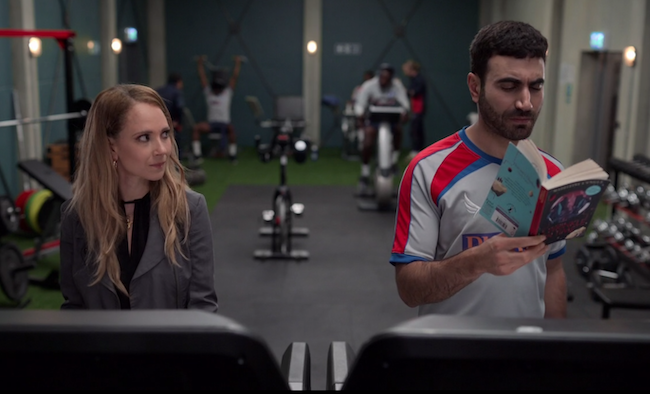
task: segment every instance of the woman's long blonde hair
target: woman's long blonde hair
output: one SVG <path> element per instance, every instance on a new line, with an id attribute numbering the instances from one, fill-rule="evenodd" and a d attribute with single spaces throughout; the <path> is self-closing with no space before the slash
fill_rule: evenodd
<path id="1" fill-rule="evenodd" d="M 150 183 L 151 209 L 157 212 L 161 227 L 165 237 L 164 249 L 166 255 L 174 265 L 179 265 L 176 256 L 176 251 L 185 257 L 181 245 L 186 242 L 189 231 L 189 211 L 186 193 L 187 186 L 184 168 L 179 161 L 172 120 L 165 104 L 156 91 L 146 86 L 131 84 L 121 84 L 102 91 L 96 98 L 89 111 L 83 134 L 79 142 L 78 163 L 72 186 L 73 196 L 68 209 L 76 211 L 85 232 L 90 256 L 95 258 L 96 267 L 94 280 L 90 285 L 97 284 L 106 273 L 120 291 L 129 294 L 120 279 L 120 267 L 116 252 L 126 233 L 125 216 L 120 202 L 118 174 L 112 163 L 109 137 L 115 138 L 123 129 L 128 114 L 135 103 L 146 103 L 159 107 L 165 115 L 171 131 L 172 150 L 166 163 L 165 171 L 161 180 Z"/>

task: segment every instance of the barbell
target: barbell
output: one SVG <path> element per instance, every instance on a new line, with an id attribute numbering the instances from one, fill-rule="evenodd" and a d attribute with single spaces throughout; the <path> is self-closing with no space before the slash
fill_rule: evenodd
<path id="1" fill-rule="evenodd" d="M 70 120 L 83 119 L 87 116 L 92 104 L 89 100 L 83 98 L 74 102 L 72 108 L 71 106 L 72 111 L 68 113 L 57 114 L 37 117 L 32 118 L 28 117 L 10 120 L 0 121 L 0 128 L 7 127 L 46 122 L 64 120 Z M 86 120 L 75 122 L 75 128 L 82 129 Z"/>
<path id="2" fill-rule="evenodd" d="M 85 111 L 58 114 L 32 118 L 26 117 L 26 118 L 10 120 L 0 121 L 0 128 L 7 127 L 22 125 L 27 124 L 40 123 L 48 121 L 55 121 L 62 120 L 75 119 L 82 118 L 87 116 L 87 111 L 83 110 Z"/>

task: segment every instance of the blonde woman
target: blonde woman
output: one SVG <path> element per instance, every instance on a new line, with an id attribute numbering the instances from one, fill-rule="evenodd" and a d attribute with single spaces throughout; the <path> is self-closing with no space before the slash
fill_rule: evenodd
<path id="1" fill-rule="evenodd" d="M 183 168 L 178 159 L 172 120 L 164 102 L 154 90 L 146 86 L 123 84 L 104 90 L 96 98 L 89 112 L 79 147 L 78 164 L 73 185 L 73 198 L 62 205 L 60 286 L 64 300 L 61 309 L 172 309 L 193 308 L 216 312 L 218 308 L 213 276 L 214 264 L 211 224 L 204 196 L 191 190 L 186 183 Z"/>

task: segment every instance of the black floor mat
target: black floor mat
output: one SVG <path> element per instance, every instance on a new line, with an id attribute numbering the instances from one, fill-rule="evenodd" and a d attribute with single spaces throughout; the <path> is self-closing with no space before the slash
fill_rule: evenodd
<path id="1" fill-rule="evenodd" d="M 294 219 L 293 227 L 306 227 L 309 231 L 308 237 L 294 238 L 294 248 L 309 251 L 309 259 L 301 261 L 256 260 L 253 256 L 255 250 L 271 248 L 270 237 L 259 235 L 259 229 L 264 226 L 261 211 L 272 208 L 273 186 L 231 186 L 226 191 L 212 213 L 216 258 L 216 284 L 221 314 L 234 319 L 264 338 L 279 359 L 290 343 L 296 341 L 307 342 L 310 348 L 312 367 L 312 389 L 325 389 L 327 353 L 331 341 L 346 341 L 356 352 L 369 337 L 381 330 L 417 316 L 417 310 L 409 308 L 402 303 L 396 291 L 393 268 L 388 261 L 392 245 L 394 212 L 370 212 L 358 210 L 353 187 L 323 186 L 292 186 L 293 201 L 306 205 L 303 215 Z"/>
<path id="2" fill-rule="evenodd" d="M 294 248 L 309 251 L 309 259 L 303 261 L 257 260 L 253 257 L 255 250 L 271 248 L 271 239 L 258 233 L 263 226 L 262 211 L 272 209 L 273 186 L 236 186 L 228 188 L 213 211 L 212 218 L 216 258 L 216 282 L 221 314 L 236 320 L 264 339 L 279 360 L 291 342 L 306 342 L 310 347 L 312 389 L 321 390 L 325 389 L 328 347 L 332 341 L 346 341 L 356 353 L 368 338 L 380 331 L 417 316 L 417 310 L 404 305 L 397 294 L 393 268 L 388 262 L 393 239 L 394 212 L 373 212 L 359 210 L 354 196 L 355 188 L 338 186 L 291 186 L 293 201 L 305 204 L 304 215 L 294 219 L 294 227 L 308 228 L 308 237 L 294 239 Z M 568 318 L 600 318 L 602 307 L 591 299 L 584 280 L 575 269 L 574 256 L 583 239 L 570 241 L 563 259 L 571 300 L 568 305 Z M 627 319 L 650 318 L 650 312 L 635 310 L 614 310 L 611 319 Z"/>

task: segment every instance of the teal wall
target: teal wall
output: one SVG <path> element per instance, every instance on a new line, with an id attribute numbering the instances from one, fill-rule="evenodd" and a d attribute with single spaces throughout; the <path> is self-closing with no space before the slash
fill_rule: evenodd
<path id="1" fill-rule="evenodd" d="M 166 31 L 167 70 L 179 72 L 184 76 L 186 103 L 197 121 L 205 119 L 205 104 L 196 70 L 195 56 L 207 55 L 210 62 L 221 68 L 232 69 L 234 55 L 244 55 L 249 59 L 242 68 L 232 105 L 232 119 L 237 131 L 240 146 L 252 146 L 256 134 L 265 135 L 268 131 L 258 127 L 244 98 L 249 95 L 258 97 L 267 116 L 272 116 L 274 95 L 302 95 L 303 35 L 303 0 L 165 0 L 166 21 L 147 21 L 145 0 L 116 0 L 117 33 L 122 39 L 125 26 L 137 27 L 139 35 L 137 45 L 126 45 L 118 61 L 119 82 L 148 83 L 147 44 L 147 23 L 164 23 Z M 466 122 L 466 115 L 472 108 L 465 81 L 469 66 L 468 51 L 469 44 L 478 27 L 478 0 L 323 0 L 322 75 L 322 95 L 335 95 L 343 104 L 360 80 L 364 70 L 377 68 L 378 64 L 385 61 L 393 64 L 404 81 L 400 66 L 406 59 L 414 58 L 421 62 L 429 84 L 429 98 L 426 121 L 427 143 L 431 143 L 455 131 Z M 100 40 L 100 0 L 34 0 L 36 29 L 64 29 L 66 16 L 71 29 L 76 32 L 74 73 L 75 99 L 93 99 L 101 90 L 101 60 L 99 55 L 91 55 L 85 47 L 89 39 Z M 43 115 L 66 112 L 63 55 L 55 41 L 45 39 L 43 43 L 43 54 L 38 61 L 41 111 Z M 9 194 L 15 196 L 19 190 L 15 128 L 1 128 L 0 133 L 0 164 L 12 190 Z M 10 38 L 0 38 L 0 120 L 13 119 L 11 99 L 12 79 Z M 332 112 L 323 106 L 321 125 L 321 139 L 328 146 L 341 146 L 341 135 Z M 42 123 L 43 146 L 67 138 L 66 121 Z M 361 53 L 357 55 L 336 54 L 334 48 L 339 43 L 360 43 Z M 0 0 L 0 28 L 9 28 L 9 0 Z M 396 38 L 394 26 L 401 21 L 407 21 L 404 35 Z M 237 25 L 238 29 L 231 30 L 230 23 Z M 403 145 L 411 144 L 407 136 Z"/>
<path id="2" fill-rule="evenodd" d="M 233 70 L 233 55 L 245 55 L 249 61 L 243 64 L 233 99 L 231 111 L 231 119 L 237 131 L 239 145 L 253 146 L 255 134 L 265 135 L 269 131 L 260 128 L 255 124 L 252 113 L 244 99 L 249 95 L 258 97 L 267 116 L 271 116 L 273 108 L 273 96 L 278 95 L 302 95 L 302 60 L 303 0 L 244 1 L 238 0 L 195 0 L 190 3 L 176 0 L 166 0 L 167 67 L 169 71 L 180 72 L 184 78 L 186 103 L 197 122 L 205 119 L 206 114 L 205 101 L 201 91 L 194 56 L 206 55 L 210 63 L 218 67 Z M 239 26 L 238 34 L 231 34 L 229 20 Z"/>
<path id="3" fill-rule="evenodd" d="M 401 66 L 407 59 L 414 58 L 422 64 L 422 72 L 428 82 L 428 99 L 425 121 L 426 143 L 430 144 L 443 137 L 451 134 L 466 122 L 466 114 L 472 110 L 472 103 L 467 89 L 466 78 L 469 68 L 469 45 L 476 32 L 478 24 L 478 0 L 457 0 L 453 1 L 437 0 L 353 0 L 323 0 L 322 93 L 338 96 L 342 102 L 348 99 L 353 88 L 361 82 L 363 73 L 367 69 L 376 70 L 381 62 L 391 63 L 396 69 L 396 74 L 408 87 L 408 80 L 402 73 Z M 341 133 L 330 132 L 335 119 L 331 111 L 324 110 L 322 118 L 322 139 L 336 146 L 341 145 Z M 357 55 L 343 55 L 335 53 L 335 45 L 341 43 L 361 44 L 361 53 Z M 405 24 L 404 34 L 399 38 L 395 33 L 395 26 Z M 407 128 L 402 147 L 411 147 Z"/>
<path id="4" fill-rule="evenodd" d="M 431 143 L 455 131 L 466 123 L 466 116 L 473 108 L 466 85 L 466 77 L 469 67 L 468 46 L 478 27 L 478 0 L 384 0 L 323 0 L 322 74 L 322 94 L 337 96 L 342 105 L 360 80 L 365 69 L 375 69 L 383 61 L 392 62 L 406 85 L 408 80 L 401 74 L 401 64 L 410 57 L 420 61 L 429 83 L 429 98 L 426 121 L 427 143 Z M 267 115 L 271 115 L 273 95 L 302 94 L 303 0 L 223 0 L 219 1 L 195 0 L 191 4 L 173 0 L 166 0 L 168 71 L 178 71 L 184 75 L 187 104 L 197 121 L 205 118 L 205 107 L 193 58 L 204 53 L 210 62 L 220 67 L 232 68 L 232 55 L 241 54 L 249 57 L 249 63 L 244 64 L 232 104 L 232 120 L 238 132 L 240 145 L 252 145 L 255 135 L 266 132 L 256 126 L 244 97 L 250 95 L 258 97 Z M 341 146 L 341 132 L 336 126 L 336 115 L 324 106 L 321 118 L 321 141 L 327 146 Z M 333 50 L 338 43 L 361 44 L 360 55 L 339 55 Z M 394 26 L 403 20 L 407 21 L 404 36 L 396 38 Z M 230 33 L 229 21 L 237 23 L 239 35 Z M 410 146 L 408 132 L 403 146 Z"/>

